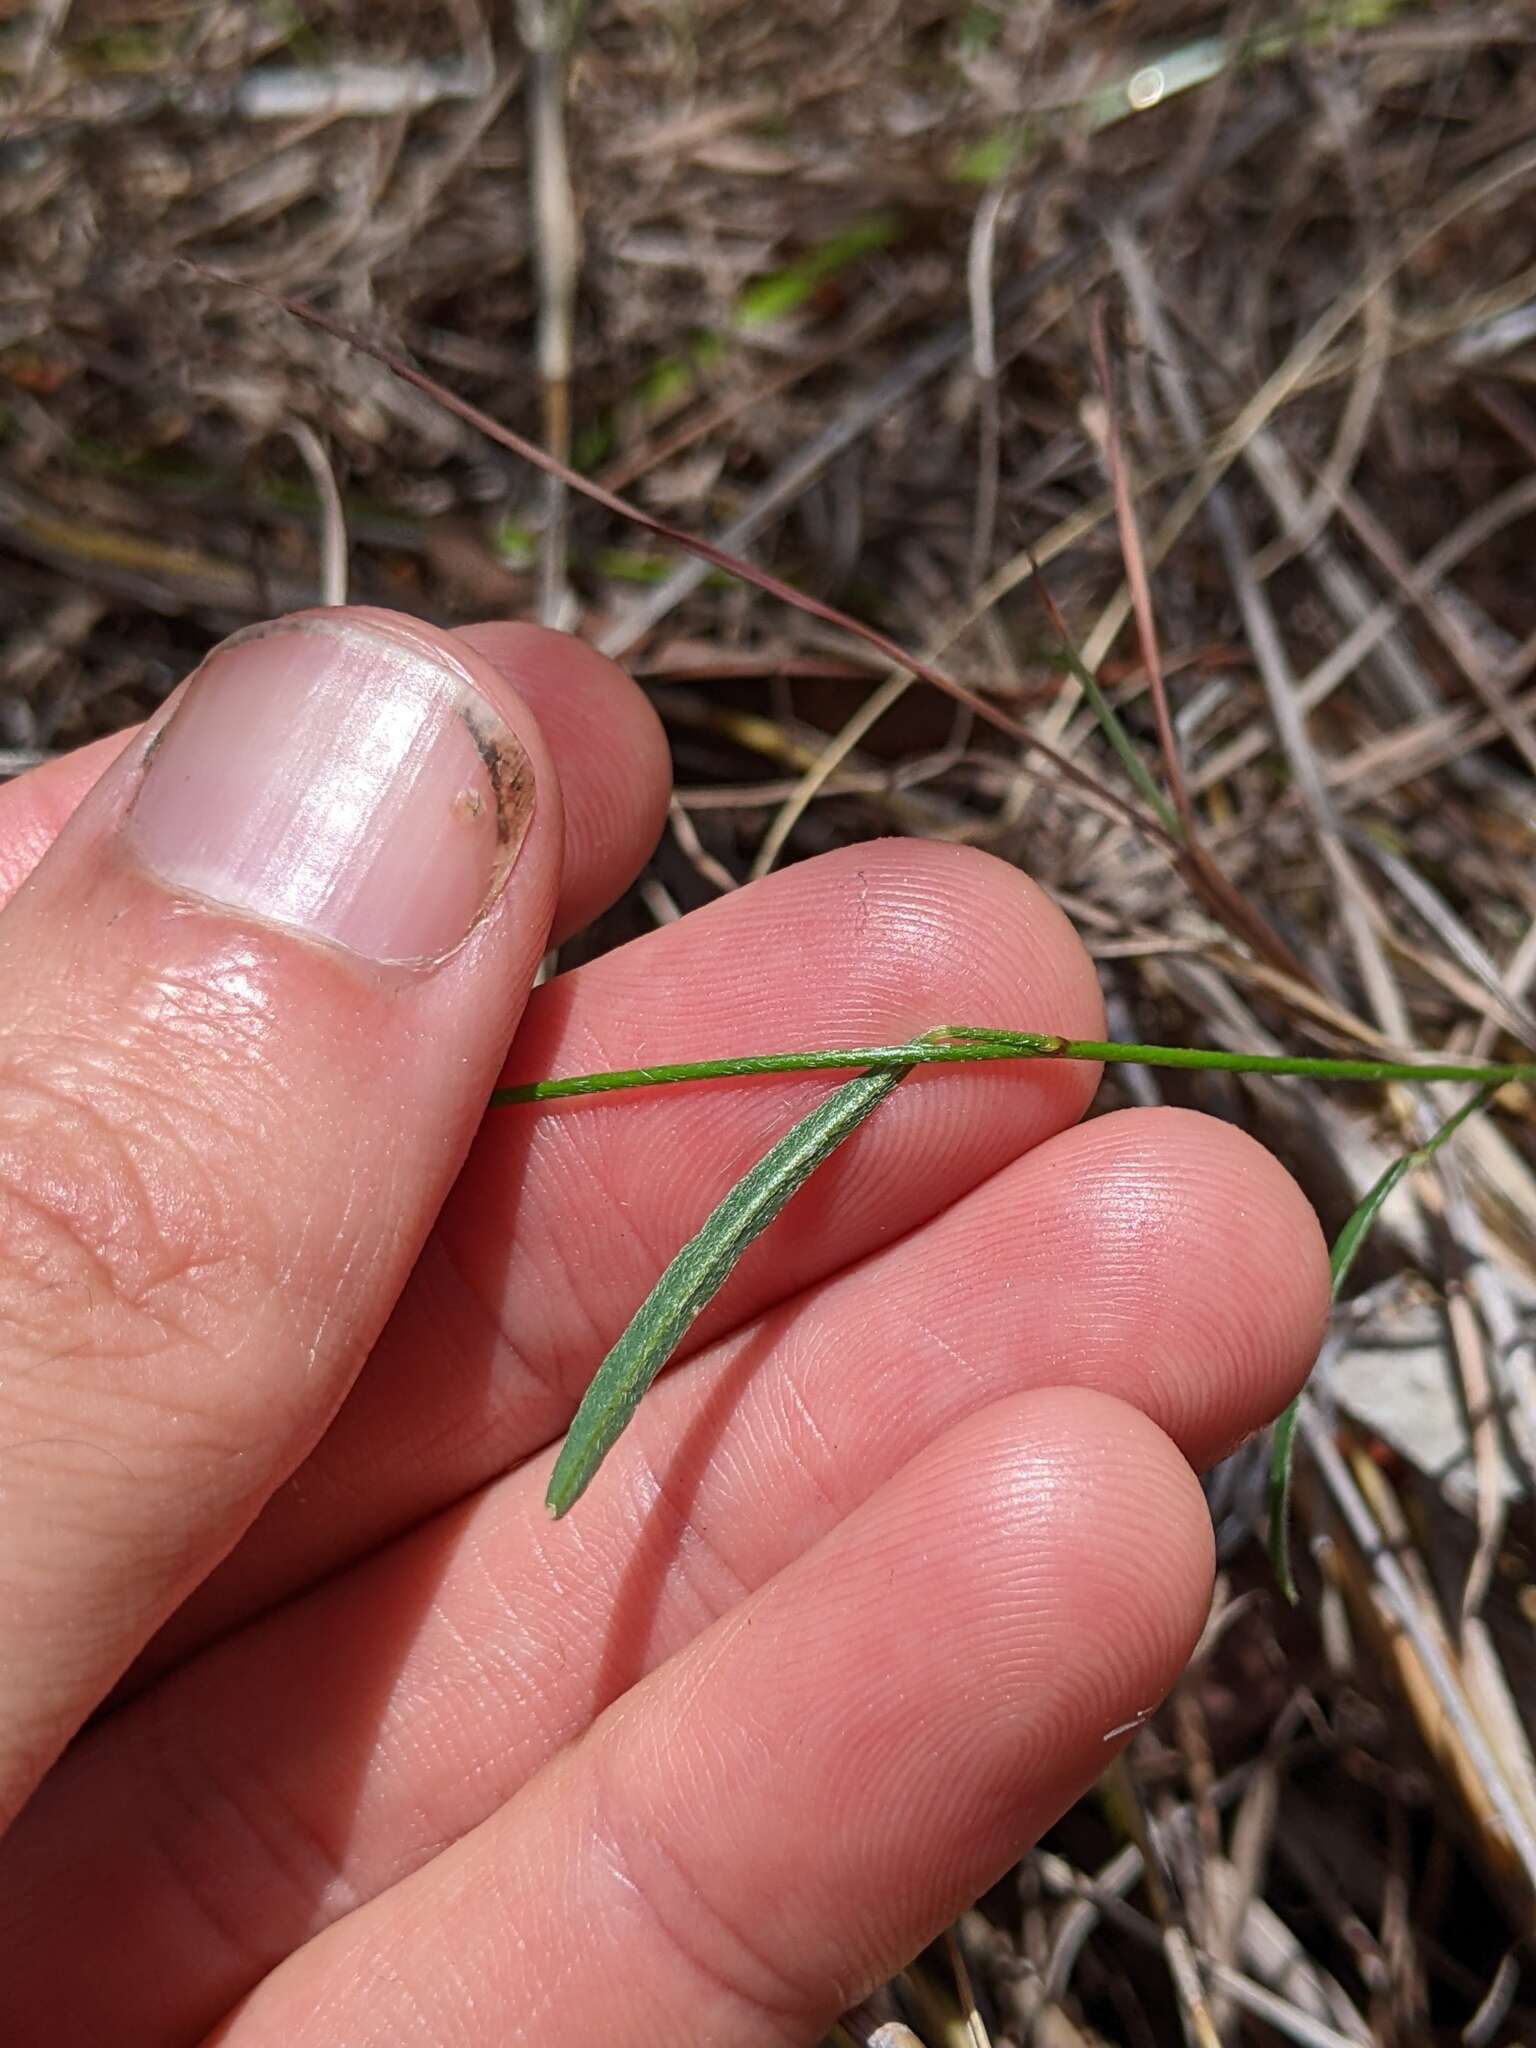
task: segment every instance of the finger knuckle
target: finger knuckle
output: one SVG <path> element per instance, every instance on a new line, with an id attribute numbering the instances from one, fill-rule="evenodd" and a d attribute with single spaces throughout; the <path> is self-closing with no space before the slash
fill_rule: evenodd
<path id="1" fill-rule="evenodd" d="M 268 1251 L 222 1161 L 241 1154 L 193 1094 L 61 1045 L 10 1046 L 0 1078 L 0 1327 L 11 1364 L 62 1362 L 72 1356 L 140 1358 L 174 1348 L 200 1351 L 216 1338 L 233 1305 L 271 1273 Z"/>

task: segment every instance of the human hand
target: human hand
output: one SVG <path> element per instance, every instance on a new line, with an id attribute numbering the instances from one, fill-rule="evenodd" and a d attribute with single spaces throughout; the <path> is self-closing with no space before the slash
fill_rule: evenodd
<path id="1" fill-rule="evenodd" d="M 985 1888 L 1102 1771 L 1126 1729 L 1171 1685 L 1205 1617 L 1210 1527 L 1193 1472 L 1278 1410 L 1310 1366 L 1327 1308 L 1327 1258 L 1312 1212 L 1276 1162 L 1232 1127 L 1178 1111 L 1116 1113 L 1079 1126 L 1095 1077 L 1062 1063 L 928 1070 L 909 1079 L 754 1246 L 568 1521 L 551 1525 L 542 1498 L 557 1440 L 594 1368 L 668 1258 L 731 1183 L 830 1083 L 773 1079 L 481 1114 L 495 1079 L 807 1044 L 893 1042 L 949 1017 L 1098 1035 L 1094 971 L 1062 916 L 1018 873 L 982 855 L 917 841 L 858 846 L 793 868 L 529 994 L 545 946 L 617 895 L 649 850 L 666 802 L 666 750 L 640 693 L 579 643 L 517 625 L 450 635 L 356 611 L 247 639 L 212 657 L 160 739 L 101 742 L 0 792 L 0 896 L 53 844 L 0 916 L 0 1825 L 0 2039 L 21 2043 L 316 2048 L 391 2043 L 807 2043 Z"/>

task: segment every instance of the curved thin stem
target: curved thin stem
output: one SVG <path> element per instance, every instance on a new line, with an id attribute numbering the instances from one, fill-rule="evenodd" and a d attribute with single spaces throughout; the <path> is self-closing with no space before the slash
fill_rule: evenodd
<path id="1" fill-rule="evenodd" d="M 650 1066 L 532 1082 L 494 1090 L 491 1107 L 506 1107 L 655 1086 L 768 1074 L 861 1069 L 879 1071 L 909 1066 L 963 1064 L 1002 1060 L 1062 1059 L 1107 1064 L 1125 1063 L 1179 1069 L 1296 1076 L 1310 1079 L 1371 1082 L 1464 1082 L 1493 1089 L 1515 1081 L 1536 1082 L 1536 1063 L 1423 1062 L 1259 1054 L 1200 1048 L 1068 1039 L 1055 1034 L 1012 1032 L 984 1027 L 955 1026 L 905 1044 L 753 1055 Z"/>

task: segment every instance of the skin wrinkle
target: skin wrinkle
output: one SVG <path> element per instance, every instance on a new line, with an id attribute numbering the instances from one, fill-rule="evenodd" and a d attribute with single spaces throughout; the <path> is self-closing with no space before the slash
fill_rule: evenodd
<path id="1" fill-rule="evenodd" d="M 545 1647 L 535 1635 L 531 1637 L 522 1617 L 527 1603 L 514 1603 L 470 1520 L 454 1553 L 467 1555 L 475 1571 L 482 1599 L 487 1597 L 493 1615 L 499 1615 L 516 1640 L 512 1644 L 480 1615 L 473 1645 L 458 1632 L 436 1602 L 450 1636 L 466 1654 L 470 1683 L 477 1699 L 483 1682 L 493 1684 L 499 1705 L 507 1719 L 527 1720 L 552 1754 L 571 1731 L 563 1719 L 545 1712 L 542 1689 L 530 1664 Z M 550 1573 L 552 1587 L 558 1592 L 558 1583 Z"/>
<path id="2" fill-rule="evenodd" d="M 175 1896 L 191 1914 L 192 1924 L 212 1935 L 230 1960 L 230 1972 L 244 1978 L 259 1961 L 250 1944 L 248 1918 L 237 1905 L 225 1911 L 226 1887 L 219 1883 L 224 1864 L 206 1867 L 206 1837 L 201 1825 L 204 1811 L 184 1770 L 186 1735 L 167 1741 L 161 1715 L 150 1725 L 151 1771 L 158 1795 L 144 1817 L 142 1842 L 150 1867 L 157 1859 Z M 150 1882 L 150 1870 L 143 1871 L 144 1882 Z"/>
<path id="3" fill-rule="evenodd" d="M 627 1838 L 616 1830 L 614 1817 L 628 1806 L 622 1788 L 609 1789 L 600 1766 L 593 1794 L 592 1834 L 613 1882 L 637 1904 L 665 1949 L 725 2012 L 745 2014 L 753 2030 L 740 2038 L 761 2041 L 764 2020 L 778 2025 L 786 2042 L 795 2041 L 804 2018 L 805 1992 L 772 1964 L 720 1911 L 705 1889 L 693 1882 L 664 1844 L 662 1831 L 633 1830 Z M 666 2005 L 694 2012 L 692 2002 L 679 1999 L 674 1986 Z M 644 1854 L 645 1876 L 640 1876 L 631 1839 Z M 704 1952 L 713 1944 L 732 1952 L 731 1960 Z M 758 1973 L 759 1983 L 747 1984 L 743 1964 Z M 680 1900 L 675 1910 L 664 1908 L 663 1895 Z M 666 1884 L 658 1887 L 651 1874 L 659 1866 Z"/>
<path id="4" fill-rule="evenodd" d="M 643 1441 L 636 1445 L 633 1460 L 624 1468 L 622 1482 L 632 1506 L 631 1517 L 636 1532 L 633 1557 L 660 1552 L 665 1558 L 665 1572 L 659 1584 L 653 1577 L 647 1584 L 647 1610 L 652 1613 L 662 1600 L 674 1600 L 682 1587 L 705 1622 L 726 1611 L 752 1591 L 752 1582 L 742 1576 L 694 1510 L 695 1484 L 685 1472 L 680 1482 L 670 1475 L 667 1460 L 652 1460 Z M 665 1516 L 666 1527 L 657 1528 L 657 1515 Z M 705 1590 L 707 1577 L 720 1583 Z"/>
<path id="5" fill-rule="evenodd" d="M 111 1055 L 102 1053 L 103 1035 L 95 1017 L 69 1018 L 62 1033 L 58 1019 L 30 1045 L 7 1033 L 6 1064 L 10 1076 L 36 1075 L 33 1084 L 47 1091 L 50 1123 L 61 1106 L 96 1129 L 103 1152 L 114 1155 L 122 1171 L 101 1181 L 110 1194 L 80 1226 L 101 1248 L 132 1246 L 152 1265 L 154 1245 L 160 1245 L 160 1281 L 197 1274 L 200 1293 L 228 1258 L 231 1210 L 225 1188 L 206 1162 L 248 1143 L 269 1146 L 282 1118 L 282 1091 L 264 1070 L 271 1004 L 249 947 L 236 943 L 213 962 L 210 987 L 199 988 L 170 969 L 136 979 L 125 992 L 126 1040 L 107 1032 Z M 218 1080 L 217 1092 L 196 1106 L 196 1125 L 188 1131 L 188 1074 Z M 110 1262 L 111 1285 L 128 1298 L 146 1290 L 119 1261 Z M 176 1067 L 175 1081 L 159 1081 L 180 1051 L 204 1052 L 215 1045 L 211 1067 L 203 1057 Z M 199 1236 L 211 1249 L 201 1258 L 189 1247 Z M 234 1284 L 248 1287 L 248 1262 Z M 234 1214 L 249 1207 L 237 1194 Z M 160 1041 L 169 1036 L 171 1061 Z M 139 1200 L 124 1199 L 132 1185 Z"/>
<path id="6" fill-rule="evenodd" d="M 20 1179 L 41 1156 L 24 1142 L 13 1151 L 0 1140 L 0 1207 L 8 1217 L 0 1238 L 0 1293 L 14 1372 L 47 1372 L 58 1382 L 65 1362 L 124 1361 L 143 1367 L 183 1351 L 205 1352 L 210 1304 L 216 1322 L 221 1299 L 234 1300 L 263 1284 L 259 1268 L 243 1249 L 231 1252 L 204 1231 L 194 1205 L 180 1198 L 172 1216 L 152 1190 L 164 1177 L 118 1143 L 112 1120 L 85 1113 L 70 1126 L 70 1175 L 35 1190 Z M 116 1375 L 109 1388 L 114 1402 L 145 1391 L 142 1381 Z M 86 1146 L 81 1127 L 96 1133 L 99 1150 Z M 62 1379 L 78 1399 L 79 1375 Z M 19 1343 L 32 1355 L 15 1355 Z"/>
<path id="7" fill-rule="evenodd" d="M 353 1909 L 361 1900 L 346 1875 L 345 1836 L 339 1846 L 328 1840 L 285 1795 L 280 1778 L 256 1775 L 242 1757 L 238 1790 L 209 1758 L 201 1739 L 205 1732 L 183 1718 L 178 1722 L 176 1743 L 162 1745 L 157 1783 L 169 1790 L 184 1814 L 195 1817 L 195 1825 L 180 1832 L 202 1846 L 202 1868 L 181 1856 L 177 1863 L 188 1895 L 205 1902 L 226 1888 L 225 1872 L 253 1859 L 265 1875 L 260 1890 L 293 1901 L 300 1917 L 316 1927 Z M 268 1961 L 245 1931 L 237 1949 L 247 1975 Z M 335 1901 L 336 1913 L 321 1916 L 326 1901 Z"/>
<path id="8" fill-rule="evenodd" d="M 43 1271 L 26 1279 L 18 1254 L 29 1250 L 15 1218 L 30 1202 L 0 1159 L 0 1206 L 9 1217 L 0 1238 L 0 1288 L 13 1377 L 0 1405 L 0 1428 L 11 1428 L 10 1413 L 30 1380 L 42 1414 L 51 1420 L 53 1399 L 63 1401 L 79 1423 L 81 1400 L 89 1399 L 89 1429 L 132 1449 L 134 1471 L 145 1469 L 151 1444 L 171 1448 L 178 1463 L 195 1454 L 222 1470 L 245 1455 L 251 1416 L 224 1399 L 215 1411 L 198 1395 L 209 1382 L 205 1364 L 221 1355 L 220 1321 L 271 1282 L 243 1251 L 165 1242 L 168 1226 L 146 1196 L 143 1224 L 102 1249 L 98 1227 L 73 1215 L 75 1189 L 53 1190 L 41 1216 Z M 128 1274 L 113 1253 L 124 1240 L 138 1247 L 158 1240 L 161 1258 L 149 1272 L 141 1255 Z M 93 1366 L 103 1361 L 136 1369 L 109 1377 L 63 1368 Z M 275 1297 L 268 1307 L 274 1323 L 289 1324 L 290 1311 Z M 274 1427 L 273 1392 L 260 1400 L 263 1423 Z M 86 1173 L 93 1201 L 106 1176 Z M 153 1417 L 153 1428 L 124 1422 L 130 1416 Z M 31 1303 L 31 1358 L 16 1349 L 27 1340 Z M 7 1270 L 22 1289 L 4 1285 Z M 118 1199 L 120 1212 L 130 1214 L 130 1203 Z"/>
<path id="9" fill-rule="evenodd" d="M 781 1441 L 801 1478 L 809 1482 L 814 1491 L 815 1505 L 828 1523 L 847 1512 L 850 1504 L 845 1491 L 835 1489 L 832 1478 L 837 1466 L 835 1450 L 817 1421 L 803 1389 L 799 1372 L 793 1368 L 799 1363 L 799 1347 L 785 1343 L 776 1358 L 775 1384 L 779 1398 L 782 1423 Z M 797 1423 L 802 1436 L 808 1436 L 816 1453 L 815 1462 L 806 1459 L 802 1442 L 793 1440 Z M 756 1460 L 760 1465 L 770 1465 L 778 1461 L 771 1456 Z"/>

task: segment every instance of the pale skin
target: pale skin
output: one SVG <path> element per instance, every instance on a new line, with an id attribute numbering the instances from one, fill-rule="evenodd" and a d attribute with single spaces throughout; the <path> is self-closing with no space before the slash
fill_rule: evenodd
<path id="1" fill-rule="evenodd" d="M 1195 1472 L 1278 1411 L 1311 1365 L 1328 1306 L 1327 1253 L 1308 1203 L 1274 1160 L 1232 1127 L 1183 1112 L 1126 1112 L 1079 1124 L 1097 1077 L 1059 1063 L 929 1071 L 903 1084 L 750 1251 L 568 1520 L 551 1525 L 542 1494 L 584 1384 L 663 1265 L 743 1169 L 833 1084 L 815 1076 L 717 1084 L 483 1114 L 497 1080 L 791 1046 L 894 1043 L 945 1018 L 1102 1036 L 1094 969 L 1060 912 L 1022 875 L 982 854 L 912 841 L 859 846 L 797 866 L 529 994 L 543 952 L 620 893 L 654 845 L 667 799 L 666 747 L 639 691 L 587 648 L 532 627 L 498 625 L 442 640 L 532 758 L 539 801 L 510 879 L 467 943 L 428 973 L 381 976 L 328 946 L 167 889 L 126 853 L 112 823 L 138 742 L 104 741 L 0 790 L 0 1521 L 0 2039 L 133 2047 L 214 2039 L 230 2048 L 576 2043 L 808 2044 L 975 1898 L 1096 1776 L 1177 1675 L 1207 1612 L 1212 1544 Z"/>

